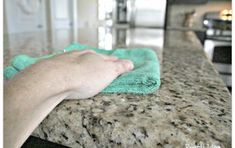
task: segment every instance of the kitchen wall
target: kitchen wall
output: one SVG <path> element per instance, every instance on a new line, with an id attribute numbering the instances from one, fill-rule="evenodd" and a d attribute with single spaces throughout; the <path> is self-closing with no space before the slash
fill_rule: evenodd
<path id="1" fill-rule="evenodd" d="M 225 9 L 231 9 L 231 2 L 227 1 L 211 1 L 205 4 L 170 4 L 168 7 L 167 24 L 167 28 L 182 28 L 184 23 L 185 15 L 185 13 L 195 10 L 195 14 L 193 18 L 193 24 L 192 28 L 197 29 L 202 29 L 202 24 L 203 16 L 206 12 L 213 11 L 219 11 Z"/>
<path id="2" fill-rule="evenodd" d="M 37 0 L 28 2 L 28 3 L 24 0 L 25 1 L 8 0 L 4 0 L 4 33 L 8 32 L 9 33 L 18 33 L 22 32 L 39 31 L 46 30 L 47 26 L 45 18 L 46 12 L 47 14 L 45 7 L 45 0 Z"/>
<path id="3" fill-rule="evenodd" d="M 82 0 L 78 0 L 77 3 L 78 7 L 77 11 L 78 15 L 78 27 L 90 27 L 97 26 L 98 20 L 98 0 L 88 0 L 90 1 Z"/>
<path id="4" fill-rule="evenodd" d="M 75 25 L 80 28 L 87 27 L 96 27 L 98 23 L 98 0 L 90 0 L 88 1 L 80 0 L 34 0 L 30 1 L 26 0 L 4 0 L 4 33 L 15 33 L 32 32 L 39 31 L 39 32 L 48 30 L 59 29 L 67 29 L 71 28 Z M 74 2 L 77 6 L 74 12 Z M 76 19 L 74 24 L 74 16 L 76 14 Z"/>

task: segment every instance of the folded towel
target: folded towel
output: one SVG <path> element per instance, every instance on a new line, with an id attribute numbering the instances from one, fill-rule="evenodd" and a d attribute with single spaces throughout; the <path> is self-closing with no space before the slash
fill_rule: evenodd
<path id="1" fill-rule="evenodd" d="M 155 52 L 151 49 L 147 48 L 123 49 L 105 50 L 92 47 L 76 43 L 71 45 L 64 49 L 66 51 L 81 50 L 88 49 L 92 49 L 99 53 L 103 54 L 112 55 L 116 56 L 121 59 L 128 59 L 134 62 L 134 69 L 131 71 L 122 75 L 116 79 L 107 87 L 101 92 L 106 93 L 133 93 L 144 94 L 151 93 L 157 90 L 160 86 L 160 65 Z M 63 53 L 63 50 L 55 53 L 41 57 L 37 58 L 33 58 L 26 55 L 19 55 L 13 58 L 11 62 L 11 66 L 4 68 L 4 75 L 6 78 L 10 78 L 14 76 L 17 72 L 22 70 L 32 64 L 38 61 L 39 59 L 48 58 L 58 54 Z"/>
<path id="2" fill-rule="evenodd" d="M 16 70 L 13 66 L 8 66 L 4 68 L 4 77 L 8 79 L 9 79 L 19 72 L 20 71 Z"/>

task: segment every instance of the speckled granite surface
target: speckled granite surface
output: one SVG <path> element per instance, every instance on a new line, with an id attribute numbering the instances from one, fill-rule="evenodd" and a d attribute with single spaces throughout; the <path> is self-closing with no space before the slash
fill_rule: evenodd
<path id="1" fill-rule="evenodd" d="M 123 94 L 113 94 L 105 95 L 101 94 L 86 100 L 68 100 L 64 101 L 57 106 L 38 127 L 32 134 L 44 139 L 72 147 L 98 148 L 109 147 L 118 147 L 131 148 L 144 147 L 148 148 L 165 147 L 173 148 L 178 147 L 201 146 L 199 145 L 210 146 L 219 146 L 223 148 L 231 148 L 231 96 L 212 66 L 203 53 L 202 48 L 195 36 L 193 32 L 167 31 L 165 34 L 165 43 L 163 51 L 162 74 L 161 78 L 162 84 L 160 89 L 153 94 L 145 95 Z"/>

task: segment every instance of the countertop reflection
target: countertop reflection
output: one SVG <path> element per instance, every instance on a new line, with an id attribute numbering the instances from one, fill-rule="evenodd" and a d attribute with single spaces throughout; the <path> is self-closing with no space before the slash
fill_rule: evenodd
<path id="1" fill-rule="evenodd" d="M 51 53 L 57 50 L 61 50 L 73 42 L 77 42 L 99 48 L 110 50 L 117 48 L 125 48 L 146 47 L 150 47 L 154 49 L 158 54 L 159 58 L 161 62 L 162 57 L 162 53 L 164 38 L 164 30 L 160 29 L 142 28 L 121 28 L 101 27 L 96 28 L 80 28 L 75 31 L 71 30 L 53 30 L 45 32 L 33 32 L 14 34 L 4 34 L 4 66 L 9 64 L 11 58 L 18 54 L 25 54 L 36 57 Z"/>

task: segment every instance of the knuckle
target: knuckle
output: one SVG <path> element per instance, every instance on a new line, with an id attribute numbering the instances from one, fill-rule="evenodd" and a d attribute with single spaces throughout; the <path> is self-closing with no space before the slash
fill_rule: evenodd
<path id="1" fill-rule="evenodd" d="M 75 55 L 79 54 L 80 52 L 76 50 L 69 52 L 70 54 Z"/>
<path id="2" fill-rule="evenodd" d="M 124 68 L 124 64 L 122 62 L 118 62 L 116 65 L 116 72 L 119 76 L 121 74 Z"/>
<path id="3" fill-rule="evenodd" d="M 93 52 L 94 54 L 94 50 L 88 49 L 83 50 L 86 52 Z"/>

